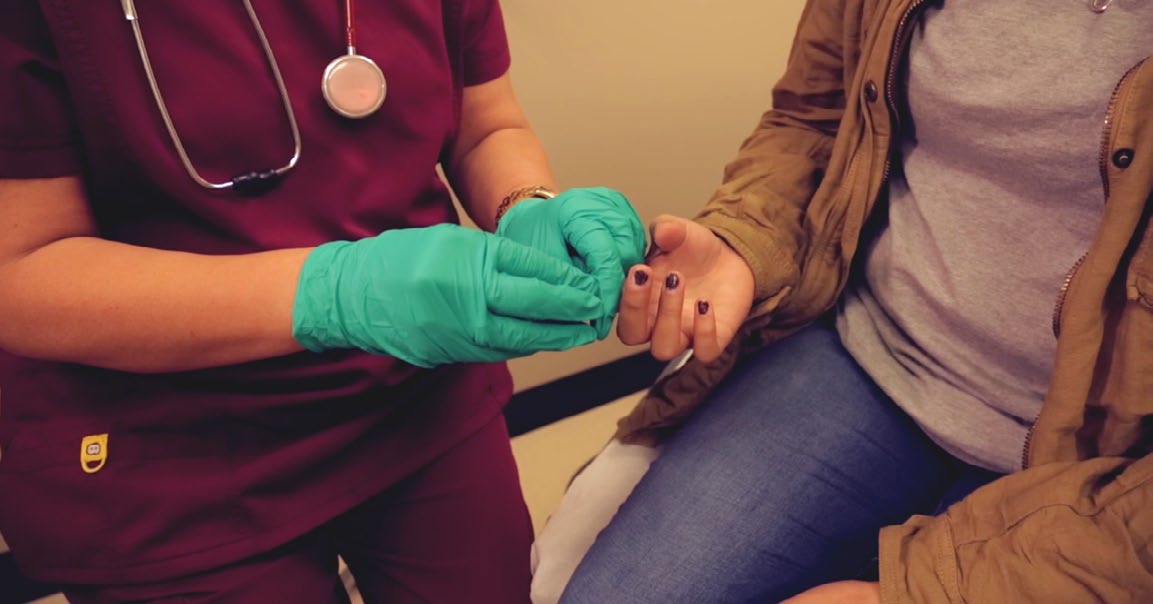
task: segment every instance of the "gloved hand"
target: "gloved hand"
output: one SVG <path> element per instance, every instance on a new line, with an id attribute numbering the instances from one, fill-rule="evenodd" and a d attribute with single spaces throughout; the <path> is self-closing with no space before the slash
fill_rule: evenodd
<path id="1" fill-rule="evenodd" d="M 645 229 L 637 214 L 624 195 L 614 190 L 605 188 L 569 189 L 553 199 L 526 199 L 512 206 L 499 222 L 496 233 L 570 262 L 596 278 L 602 303 L 600 315 L 592 324 L 601 340 L 609 334 L 618 306 L 624 277 L 631 266 L 642 262 L 645 248 Z"/>
<path id="2" fill-rule="evenodd" d="M 594 279 L 566 263 L 515 242 L 477 230 L 448 224 L 425 228 L 392 230 L 356 242 L 336 241 L 318 246 L 306 259 L 298 283 L 293 312 L 293 336 L 310 351 L 353 347 L 395 357 L 424 368 L 459 362 L 491 362 L 526 355 L 542 350 L 561 350 L 595 341 L 596 331 L 584 322 L 600 316 L 603 305 Z"/>

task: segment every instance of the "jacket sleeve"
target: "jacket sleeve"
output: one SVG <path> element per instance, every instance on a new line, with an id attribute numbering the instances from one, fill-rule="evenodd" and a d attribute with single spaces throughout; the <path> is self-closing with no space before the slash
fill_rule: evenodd
<path id="1" fill-rule="evenodd" d="M 1136 461 L 1119 458 L 1099 458 L 1082 462 L 1046 464 L 998 480 L 977 491 L 938 517 L 916 517 L 903 525 L 882 529 L 880 540 L 880 572 L 883 604 L 1041 603 L 1052 604 L 1137 604 L 1153 602 L 1153 455 Z"/>
<path id="2" fill-rule="evenodd" d="M 773 90 L 773 107 L 763 115 L 754 132 L 744 141 L 736 157 L 726 166 L 723 182 L 696 220 L 722 237 L 751 266 L 756 280 L 755 303 L 763 302 L 797 279 L 798 261 L 807 245 L 802 223 L 805 210 L 827 170 L 839 122 L 845 110 L 846 89 L 859 53 L 855 40 L 861 28 L 861 3 L 842 0 L 808 0 L 800 19 L 785 72 Z"/>

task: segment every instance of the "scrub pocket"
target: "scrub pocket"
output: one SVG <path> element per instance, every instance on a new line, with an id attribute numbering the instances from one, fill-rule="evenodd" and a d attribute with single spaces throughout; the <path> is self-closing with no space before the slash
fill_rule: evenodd
<path id="1" fill-rule="evenodd" d="M 64 422 L 49 428 L 29 423 L 18 426 L 0 456 L 0 528 L 23 569 L 34 579 L 61 582 L 89 582 L 117 574 L 118 570 L 158 563 L 245 537 L 250 526 L 235 503 L 239 496 L 228 471 L 229 447 L 228 431 L 218 426 L 177 433 L 146 433 L 115 426 Z M 211 523 L 197 522 L 209 516 Z"/>

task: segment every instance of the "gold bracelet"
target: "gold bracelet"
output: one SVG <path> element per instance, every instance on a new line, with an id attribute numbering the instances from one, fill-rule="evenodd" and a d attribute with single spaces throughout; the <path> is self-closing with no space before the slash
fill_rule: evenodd
<path id="1" fill-rule="evenodd" d="M 502 217 L 511 207 L 515 202 L 532 197 L 543 199 L 552 199 L 556 197 L 557 193 L 551 189 L 543 185 L 535 185 L 516 189 L 503 198 L 497 208 L 494 220 L 494 227 L 499 224 Z"/>

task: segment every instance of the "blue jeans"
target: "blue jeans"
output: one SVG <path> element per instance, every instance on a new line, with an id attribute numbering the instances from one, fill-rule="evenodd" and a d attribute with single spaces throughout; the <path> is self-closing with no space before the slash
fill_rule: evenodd
<path id="1" fill-rule="evenodd" d="M 902 522 L 915 513 L 935 513 L 999 475 L 958 461 L 937 447 L 870 379 L 843 348 L 834 328 L 821 322 L 745 360 L 682 429 L 666 441 L 663 452 L 583 560 L 562 598 L 563 604 L 772 604 L 822 582 L 875 576 L 878 529 Z"/>

